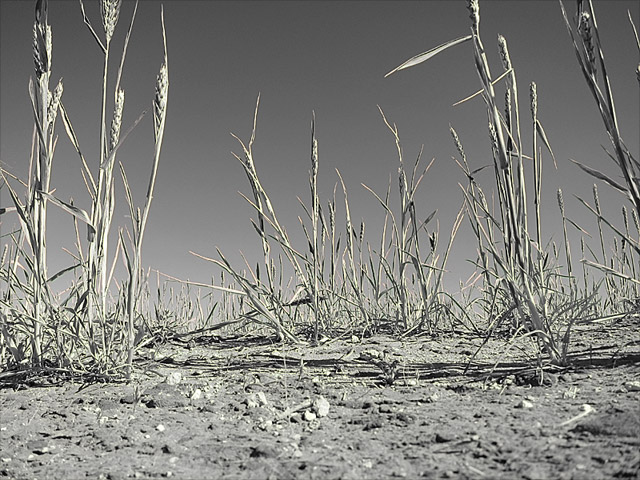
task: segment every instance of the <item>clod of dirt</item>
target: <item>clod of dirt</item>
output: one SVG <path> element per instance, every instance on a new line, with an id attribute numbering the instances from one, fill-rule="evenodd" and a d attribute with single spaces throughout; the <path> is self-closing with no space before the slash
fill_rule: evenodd
<path id="1" fill-rule="evenodd" d="M 149 408 L 174 408 L 187 406 L 189 404 L 189 400 L 174 387 L 166 383 L 160 383 L 145 392 L 141 401 Z"/>
<path id="2" fill-rule="evenodd" d="M 274 458 L 278 457 L 279 453 L 277 448 L 271 444 L 267 443 L 261 443 L 251 447 L 250 457 L 255 458 Z"/>
<path id="3" fill-rule="evenodd" d="M 640 420 L 636 412 L 615 410 L 606 413 L 600 414 L 582 422 L 574 427 L 572 431 L 584 432 L 588 432 L 594 435 L 604 435 L 608 436 L 640 438 Z"/>
<path id="4" fill-rule="evenodd" d="M 447 443 L 452 441 L 456 438 L 453 434 L 446 432 L 437 432 L 434 437 L 435 444 L 436 443 Z"/>

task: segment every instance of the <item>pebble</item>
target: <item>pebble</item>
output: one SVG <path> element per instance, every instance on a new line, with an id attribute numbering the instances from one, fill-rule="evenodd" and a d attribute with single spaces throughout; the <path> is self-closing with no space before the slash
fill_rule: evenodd
<path id="1" fill-rule="evenodd" d="M 314 399 L 313 406 L 313 410 L 318 417 L 322 418 L 328 415 L 330 409 L 330 405 L 324 396 L 319 396 Z"/>
<path id="2" fill-rule="evenodd" d="M 534 405 L 533 404 L 530 400 L 524 399 L 522 399 L 516 406 L 516 408 L 520 408 L 524 409 L 533 408 Z"/>
<path id="3" fill-rule="evenodd" d="M 168 375 L 165 381 L 168 385 L 178 385 L 182 380 L 182 373 L 180 372 L 172 372 L 172 373 Z"/>
<path id="4" fill-rule="evenodd" d="M 625 389 L 630 392 L 636 392 L 640 391 L 640 381 L 628 381 L 624 383 L 624 385 Z"/>

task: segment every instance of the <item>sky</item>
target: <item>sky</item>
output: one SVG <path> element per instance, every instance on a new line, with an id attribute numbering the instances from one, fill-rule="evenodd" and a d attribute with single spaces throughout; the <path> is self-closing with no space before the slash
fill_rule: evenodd
<path id="1" fill-rule="evenodd" d="M 459 45 L 420 65 L 384 78 L 385 74 L 410 57 L 470 32 L 466 1 L 235 1 L 145 0 L 139 4 L 121 83 L 126 96 L 122 130 L 126 130 L 144 109 L 151 112 L 155 82 L 163 57 L 160 11 L 164 4 L 169 70 L 168 110 L 162 155 L 143 250 L 143 265 L 180 278 L 203 283 L 220 274 L 213 265 L 190 255 L 189 250 L 215 258 L 217 246 L 239 267 L 241 252 L 254 261 L 260 258 L 260 244 L 249 219 L 255 214 L 239 193 L 252 193 L 242 168 L 230 152 L 243 152 L 231 132 L 247 142 L 250 136 L 256 99 L 261 94 L 254 151 L 255 165 L 278 213 L 299 249 L 306 249 L 297 217 L 305 215 L 296 197 L 309 204 L 310 124 L 315 111 L 319 156 L 319 192 L 323 205 L 332 196 L 338 168 L 346 182 L 354 224 L 364 218 L 369 242 L 376 246 L 384 212 L 362 183 L 383 195 L 390 177 L 395 190 L 398 161 L 394 139 L 381 118 L 378 105 L 398 128 L 406 162 L 411 164 L 424 144 L 423 165 L 435 159 L 415 198 L 421 219 L 436 210 L 443 247 L 463 198 L 459 184 L 466 181 L 452 157 L 458 157 L 449 132 L 450 124 L 458 131 L 472 169 L 492 163 L 485 107 L 480 97 L 455 107 L 454 103 L 480 89 L 470 42 Z M 538 83 L 539 116 L 558 161 L 557 171 L 545 155 L 543 205 L 546 237 L 560 241 L 560 223 L 555 192 L 562 187 L 568 215 L 593 233 L 595 222 L 573 195 L 590 199 L 593 179 L 570 162 L 570 157 L 617 177 L 621 174 L 600 147 L 610 145 L 595 103 L 581 73 L 556 0 L 516 1 L 481 0 L 481 34 L 494 76 L 502 72 L 496 41 L 498 33 L 506 37 L 519 85 L 526 153 L 530 154 L 529 82 Z M 97 170 L 102 58 L 97 45 L 82 20 L 79 3 L 71 0 L 49 0 L 49 17 L 53 38 L 51 90 L 62 76 L 64 103 L 90 168 Z M 32 37 L 34 1 L 0 0 L 0 160 L 5 169 L 25 178 L 29 157 L 33 121 L 27 83 L 33 74 Z M 627 16 L 628 9 L 638 26 L 640 15 L 637 1 L 593 1 L 623 137 L 634 157 L 639 158 L 640 106 L 638 81 L 634 72 L 640 57 Z M 143 205 L 153 156 L 153 121 L 149 112 L 117 153 L 125 168 L 137 203 Z M 58 198 L 91 209 L 81 175 L 79 159 L 59 122 L 51 185 Z M 48 239 L 50 273 L 72 263 L 63 248 L 73 250 L 73 226 L 69 215 L 50 207 Z M 446 281 L 452 289 L 471 272 L 467 259 L 475 258 L 475 242 L 465 221 L 455 241 Z M 111 91 L 134 1 L 124 0 L 112 44 Z M 130 226 L 121 180 L 117 178 L 114 229 Z M 604 209 L 617 219 L 624 199 L 603 185 L 599 186 Z M 98 2 L 86 1 L 87 13 L 99 35 L 103 35 Z M 478 178 L 487 192 L 495 182 L 490 169 Z M 3 217 L 2 232 L 6 234 L 15 219 Z M 575 2 L 564 2 L 570 15 L 575 12 Z M 0 201 L 4 207 L 11 199 L 2 190 Z"/>

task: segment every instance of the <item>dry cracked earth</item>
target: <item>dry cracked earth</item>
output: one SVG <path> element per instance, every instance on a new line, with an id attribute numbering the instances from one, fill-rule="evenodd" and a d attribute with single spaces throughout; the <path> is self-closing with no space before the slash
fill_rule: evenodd
<path id="1" fill-rule="evenodd" d="M 386 335 L 332 341 L 318 347 L 283 346 L 263 337 L 184 336 L 142 352 L 133 381 L 126 383 L 79 383 L 48 376 L 7 371 L 0 374 L 0 477 L 20 479 L 123 479 L 127 478 L 228 479 L 353 479 L 412 478 L 581 479 L 640 478 L 640 337 L 637 317 L 616 324 L 584 326 L 574 342 L 570 366 L 565 368 L 537 367 L 525 348 L 507 350 L 508 339 L 492 339 L 477 353 L 482 340 L 461 334 L 400 340 Z"/>

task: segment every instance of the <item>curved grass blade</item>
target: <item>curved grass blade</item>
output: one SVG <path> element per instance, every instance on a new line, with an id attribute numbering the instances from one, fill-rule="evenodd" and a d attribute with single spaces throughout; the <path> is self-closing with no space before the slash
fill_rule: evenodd
<path id="1" fill-rule="evenodd" d="M 421 63 L 440 53 L 448 48 L 465 42 L 471 39 L 471 34 L 454 40 L 449 41 L 430 50 L 417 55 L 409 59 L 385 75 L 385 78 L 396 72 Z"/>
<path id="2" fill-rule="evenodd" d="M 90 232 L 91 233 L 95 234 L 96 231 L 87 212 L 84 210 L 67 203 L 60 200 L 54 196 L 45 192 L 40 191 L 39 193 L 48 200 L 60 208 L 87 224 Z"/>

